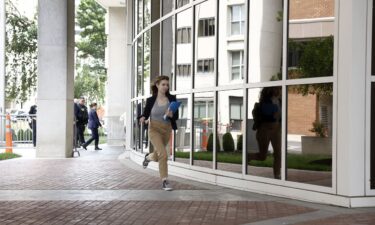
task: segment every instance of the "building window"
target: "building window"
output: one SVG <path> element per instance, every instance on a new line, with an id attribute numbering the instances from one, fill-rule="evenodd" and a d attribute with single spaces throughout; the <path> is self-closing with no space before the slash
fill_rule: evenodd
<path id="1" fill-rule="evenodd" d="M 189 64 L 181 64 L 177 65 L 177 72 L 176 70 L 177 76 L 189 76 L 191 73 L 191 65 Z"/>
<path id="2" fill-rule="evenodd" d="M 177 8 L 181 7 L 189 3 L 191 1 L 189 0 L 177 0 Z"/>
<path id="3" fill-rule="evenodd" d="M 177 31 L 177 42 L 178 44 L 187 43 L 191 43 L 191 28 L 189 27 L 185 27 L 187 28 L 179 28 Z"/>
<path id="4" fill-rule="evenodd" d="M 197 65 L 198 65 L 197 68 L 197 72 L 208 73 L 210 72 L 214 72 L 214 59 L 200 59 L 202 60 L 198 60 Z"/>
<path id="5" fill-rule="evenodd" d="M 232 55 L 231 74 L 231 78 L 232 80 L 236 80 L 243 79 L 244 75 L 244 64 L 243 55 L 243 51 L 233 51 L 231 55 Z"/>
<path id="6" fill-rule="evenodd" d="M 243 102 L 243 98 L 241 97 L 237 97 L 231 96 L 229 97 L 230 107 L 229 111 L 231 126 L 232 130 L 241 130 L 242 116 Z"/>
<path id="7" fill-rule="evenodd" d="M 215 19 L 213 18 L 205 18 L 207 19 L 203 19 L 199 20 L 198 35 L 199 37 L 210 36 L 214 36 L 215 34 Z"/>
<path id="8" fill-rule="evenodd" d="M 245 9 L 244 5 L 235 5 L 231 7 L 231 35 L 242 35 L 244 34 L 245 24 Z"/>

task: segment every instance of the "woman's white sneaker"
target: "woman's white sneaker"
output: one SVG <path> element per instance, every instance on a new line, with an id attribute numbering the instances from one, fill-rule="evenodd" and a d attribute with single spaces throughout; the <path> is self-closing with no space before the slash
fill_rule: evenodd
<path id="1" fill-rule="evenodd" d="M 173 189 L 167 180 L 164 180 L 162 183 L 162 189 L 166 191 L 172 191 Z"/>

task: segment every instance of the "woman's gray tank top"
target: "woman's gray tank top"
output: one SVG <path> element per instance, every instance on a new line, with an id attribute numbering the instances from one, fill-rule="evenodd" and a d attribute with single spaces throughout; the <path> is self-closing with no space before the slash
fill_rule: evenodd
<path id="1" fill-rule="evenodd" d="M 163 116 L 164 118 L 165 113 L 169 106 L 169 102 L 168 100 L 167 104 L 161 106 L 159 105 L 157 100 L 156 100 L 151 112 L 151 120 L 155 120 L 166 123 L 169 123 L 169 120 L 164 120 Z"/>

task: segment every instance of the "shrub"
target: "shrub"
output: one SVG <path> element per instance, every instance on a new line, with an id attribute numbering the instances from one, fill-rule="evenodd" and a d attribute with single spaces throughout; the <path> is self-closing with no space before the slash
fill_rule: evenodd
<path id="1" fill-rule="evenodd" d="M 20 129 L 22 130 L 18 130 L 16 137 L 15 141 L 16 140 L 19 141 L 24 140 L 25 136 L 25 134 L 24 130 Z"/>
<path id="2" fill-rule="evenodd" d="M 234 140 L 231 133 L 228 132 L 223 135 L 223 147 L 224 151 L 229 152 L 231 152 L 235 150 L 234 141 Z"/>
<path id="3" fill-rule="evenodd" d="M 207 151 L 212 152 L 213 150 L 213 134 L 212 132 L 209 136 L 207 146 Z M 216 150 L 217 152 L 220 151 L 221 147 L 220 149 L 220 142 L 218 137 L 217 135 L 216 142 Z"/>
<path id="4" fill-rule="evenodd" d="M 241 134 L 242 135 L 238 135 L 237 144 L 237 151 L 242 151 L 243 143 L 243 135 Z"/>

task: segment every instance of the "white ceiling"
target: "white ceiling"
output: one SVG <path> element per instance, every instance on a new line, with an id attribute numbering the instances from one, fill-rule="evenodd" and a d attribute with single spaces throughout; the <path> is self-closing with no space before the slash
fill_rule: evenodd
<path id="1" fill-rule="evenodd" d="M 99 4 L 106 8 L 113 7 L 125 7 L 126 5 L 126 1 L 128 0 L 96 0 Z"/>

